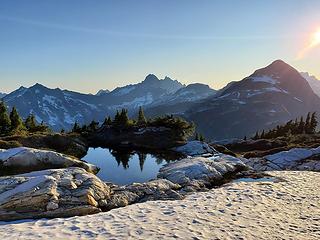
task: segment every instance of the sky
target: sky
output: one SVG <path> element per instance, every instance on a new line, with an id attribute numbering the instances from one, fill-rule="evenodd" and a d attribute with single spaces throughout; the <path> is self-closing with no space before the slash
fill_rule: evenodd
<path id="1" fill-rule="evenodd" d="M 87 93 L 94 93 L 101 89 L 109 89 L 142 81 L 148 73 L 154 73 L 160 78 L 168 76 L 185 84 L 197 82 L 207 84 L 218 90 L 232 80 L 239 80 L 251 74 L 255 69 L 263 67 L 277 59 L 281 59 L 295 67 L 300 71 L 306 71 L 320 79 L 320 44 L 310 44 L 312 34 L 320 29 L 320 0 L 270 0 L 266 1 L 246 0 L 125 0 L 47 0 L 0 0 L 0 92 L 9 92 L 16 89 L 22 85 L 28 87 L 37 82 L 52 88 L 57 87 Z"/>

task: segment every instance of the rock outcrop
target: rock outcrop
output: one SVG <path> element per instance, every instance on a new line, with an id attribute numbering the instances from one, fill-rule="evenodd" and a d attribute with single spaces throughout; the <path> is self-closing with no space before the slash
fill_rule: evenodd
<path id="1" fill-rule="evenodd" d="M 76 158 L 59 153 L 51 151 L 22 147 L 5 150 L 0 149 L 0 163 L 1 175 L 7 175 L 23 173 L 54 168 L 80 167 L 91 173 L 96 173 L 100 170 L 95 166 L 85 162 Z"/>
<path id="2" fill-rule="evenodd" d="M 37 134 L 32 134 L 24 136 L 20 135 L 9 136 L 0 138 L 0 148 L 7 149 L 15 147 L 18 147 L 22 146 L 31 148 L 51 150 L 57 152 L 81 158 L 85 156 L 88 150 L 88 146 L 86 140 L 78 134 L 60 134 L 56 133 L 52 134 L 48 133 L 35 133 Z"/>
<path id="3" fill-rule="evenodd" d="M 278 153 L 266 156 L 262 158 L 255 158 L 245 159 L 244 162 L 255 170 L 258 171 L 286 170 L 303 170 L 316 171 L 320 171 L 320 147 L 308 149 L 304 148 L 294 148 L 287 151 L 283 151 Z"/>
<path id="4" fill-rule="evenodd" d="M 204 142 L 198 141 L 190 141 L 183 145 L 172 149 L 187 156 L 201 156 L 205 155 L 208 156 L 219 153 L 213 148 L 213 147 L 208 144 Z"/>
<path id="5" fill-rule="evenodd" d="M 161 200 L 174 200 L 183 199 L 183 195 L 178 192 L 181 188 L 180 184 L 175 184 L 165 179 L 158 179 L 143 183 L 135 183 L 130 185 L 118 187 L 118 186 L 112 188 L 112 194 L 110 199 L 105 207 L 108 209 L 111 209 L 126 206 L 135 203 L 139 203 L 148 201 Z"/>
<path id="6" fill-rule="evenodd" d="M 168 164 L 161 168 L 159 173 L 158 178 L 166 179 L 174 183 L 182 186 L 185 191 L 193 191 L 200 190 L 204 188 L 222 184 L 223 183 L 234 174 L 243 170 L 247 170 L 247 166 L 239 159 L 228 155 L 221 154 L 217 154 L 209 158 L 198 157 L 192 158 L 186 158 L 176 162 Z"/>
<path id="7" fill-rule="evenodd" d="M 45 170 L 24 174 L 4 177 L 0 177 L 0 220 L 11 220 L 31 218 L 43 218 L 66 217 L 91 214 L 101 212 L 101 208 L 106 205 L 110 195 L 110 188 L 103 182 L 94 175 L 81 168 L 67 168 L 65 169 Z"/>

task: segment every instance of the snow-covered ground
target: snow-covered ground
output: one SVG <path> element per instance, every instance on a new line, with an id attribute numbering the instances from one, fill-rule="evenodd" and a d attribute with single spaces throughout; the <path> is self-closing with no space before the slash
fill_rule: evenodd
<path id="1" fill-rule="evenodd" d="M 283 178 L 284 181 L 277 182 L 267 181 L 238 181 L 210 191 L 189 195 L 185 200 L 149 202 L 112 210 L 108 212 L 95 215 L 65 219 L 37 220 L 4 223 L 0 223 L 0 239 L 162 239 L 170 239 L 174 238 L 187 239 L 320 239 L 320 173 L 312 172 L 283 172 L 269 172 L 274 176 Z"/>

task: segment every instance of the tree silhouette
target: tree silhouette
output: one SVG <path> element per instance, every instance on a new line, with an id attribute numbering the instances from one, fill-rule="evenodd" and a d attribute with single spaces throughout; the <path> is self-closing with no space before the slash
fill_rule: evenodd
<path id="1" fill-rule="evenodd" d="M 11 126 L 11 122 L 8 114 L 7 109 L 3 101 L 1 101 L 0 104 L 0 134 L 7 134 L 10 130 Z"/>
<path id="2" fill-rule="evenodd" d="M 144 112 L 141 106 L 139 108 L 138 119 L 137 124 L 141 126 L 146 125 L 147 121 L 145 116 L 144 113 Z"/>

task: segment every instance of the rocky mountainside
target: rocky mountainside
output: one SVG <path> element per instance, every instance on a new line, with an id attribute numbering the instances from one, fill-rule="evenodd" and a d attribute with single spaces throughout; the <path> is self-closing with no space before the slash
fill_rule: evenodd
<path id="1" fill-rule="evenodd" d="M 50 125 L 53 129 L 58 130 L 62 128 L 68 129 L 73 125 L 75 121 L 82 122 L 87 122 L 92 120 L 93 118 L 98 119 L 104 117 L 104 106 L 99 103 L 99 96 L 78 93 L 59 89 L 50 89 L 39 84 L 37 84 L 29 88 L 22 87 L 4 97 L 5 103 L 10 107 L 16 107 L 21 115 L 25 118 L 32 112 L 35 116 L 37 121 L 40 122 L 44 121 L 45 123 Z"/>
<path id="2" fill-rule="evenodd" d="M 0 99 L 4 97 L 5 96 L 7 95 L 4 93 L 0 92 Z"/>
<path id="3" fill-rule="evenodd" d="M 238 82 L 234 82 L 223 89 L 214 96 L 194 105 L 183 114 L 188 119 L 195 122 L 198 127 L 198 131 L 204 134 L 207 138 L 214 139 L 220 139 L 249 136 L 255 133 L 255 131 L 273 127 L 278 124 L 306 114 L 310 111 L 318 111 L 320 108 L 320 99 L 313 91 L 306 80 L 301 76 L 299 72 L 292 67 L 281 60 L 278 60 L 264 68 L 257 70 L 251 75 Z"/>
<path id="4" fill-rule="evenodd" d="M 95 94 L 98 96 L 99 96 L 110 93 L 110 91 L 106 89 L 102 89 L 100 90 Z"/>
<path id="5" fill-rule="evenodd" d="M 130 115 L 135 115 L 140 106 L 144 106 L 144 108 L 153 107 L 164 104 L 167 101 L 173 104 L 184 102 L 188 102 L 204 98 L 216 92 L 205 85 L 199 84 L 194 84 L 186 86 L 177 81 L 169 78 L 159 79 L 154 75 L 150 74 L 142 82 L 117 88 L 110 92 L 107 90 L 101 90 L 96 95 L 88 94 L 83 94 L 66 90 L 57 89 L 51 89 L 39 84 L 36 84 L 29 88 L 22 87 L 4 97 L 5 103 L 10 107 L 15 106 L 21 115 L 25 118 L 31 113 L 35 114 L 37 122 L 43 121 L 48 124 L 55 130 L 66 129 L 70 129 L 75 121 L 82 123 L 88 123 L 93 120 L 99 121 L 103 121 L 107 115 L 113 115 L 117 109 L 128 108 Z"/>
<path id="6" fill-rule="evenodd" d="M 210 88 L 208 85 L 196 83 L 197 84 L 191 84 L 185 87 L 180 89 L 173 94 L 168 95 L 164 96 L 156 102 L 154 103 L 146 109 L 146 114 L 149 116 L 154 116 L 166 114 L 173 114 L 177 115 L 182 114 L 192 106 L 193 104 L 216 94 L 217 91 Z"/>
<path id="7" fill-rule="evenodd" d="M 310 86 L 313 90 L 315 93 L 316 94 L 320 97 L 320 80 L 319 80 L 314 76 L 313 76 L 306 72 L 301 72 L 303 73 L 300 73 L 302 77 L 304 77 L 308 82 Z"/>

